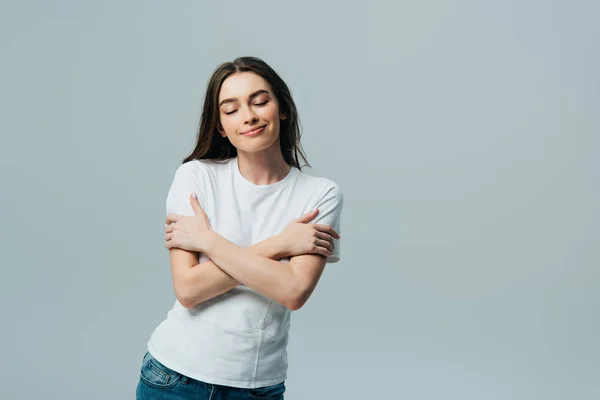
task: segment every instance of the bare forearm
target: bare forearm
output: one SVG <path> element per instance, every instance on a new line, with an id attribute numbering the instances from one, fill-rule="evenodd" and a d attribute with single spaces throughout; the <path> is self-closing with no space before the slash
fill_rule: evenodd
<path id="1" fill-rule="evenodd" d="M 190 268 L 187 283 L 185 307 L 192 307 L 226 292 L 240 285 L 239 281 L 220 268 L 212 259 Z M 280 259 L 285 256 L 282 252 L 281 247 L 274 236 L 266 239 L 247 248 L 247 250 L 258 256 L 274 260 Z"/>
<path id="2" fill-rule="evenodd" d="M 240 282 L 269 298 L 287 306 L 295 299 L 299 291 L 293 271 L 284 264 L 278 261 L 263 257 L 251 251 L 247 248 L 243 248 L 214 233 L 209 248 L 205 250 L 208 257 L 235 281 Z"/>

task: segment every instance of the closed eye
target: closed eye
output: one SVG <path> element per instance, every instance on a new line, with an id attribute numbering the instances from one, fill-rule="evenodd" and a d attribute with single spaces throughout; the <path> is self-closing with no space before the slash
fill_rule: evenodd
<path id="1" fill-rule="evenodd" d="M 268 100 L 263 102 L 254 104 L 256 106 L 257 106 L 261 107 L 266 105 L 269 101 Z M 227 112 L 226 111 L 226 115 L 230 115 L 234 114 L 237 110 L 238 109 Z"/>

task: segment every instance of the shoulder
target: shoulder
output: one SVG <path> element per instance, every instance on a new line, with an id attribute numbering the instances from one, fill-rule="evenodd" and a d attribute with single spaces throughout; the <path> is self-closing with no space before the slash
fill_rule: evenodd
<path id="1" fill-rule="evenodd" d="M 181 164 L 176 168 L 170 188 L 167 197 L 167 213 L 171 212 L 185 215 L 193 215 L 193 210 L 190 205 L 190 194 L 195 193 L 199 196 L 200 202 L 203 206 L 206 204 L 206 197 L 214 191 L 214 184 L 217 180 L 215 177 L 216 171 L 221 167 L 219 163 L 212 160 L 192 160 Z"/>
<path id="2" fill-rule="evenodd" d="M 301 185 L 307 190 L 309 190 L 315 194 L 320 199 L 332 199 L 341 202 L 343 201 L 343 193 L 338 183 L 325 177 L 311 175 L 303 171 L 299 171 L 298 176 Z"/>
<path id="3" fill-rule="evenodd" d="M 183 178 L 194 179 L 200 181 L 211 179 L 220 173 L 226 170 L 229 160 L 224 161 L 206 160 L 204 159 L 200 160 L 196 159 L 184 163 L 178 166 L 175 171 L 175 178 Z"/>
<path id="4" fill-rule="evenodd" d="M 204 173 L 210 169 L 211 160 L 191 160 L 179 165 L 175 171 L 175 175 L 200 175 Z"/>
<path id="5" fill-rule="evenodd" d="M 194 191 L 203 193 L 210 184 L 211 178 L 212 160 L 192 160 L 178 165 L 174 172 L 171 185 L 170 196 L 181 191 L 189 192 Z"/>

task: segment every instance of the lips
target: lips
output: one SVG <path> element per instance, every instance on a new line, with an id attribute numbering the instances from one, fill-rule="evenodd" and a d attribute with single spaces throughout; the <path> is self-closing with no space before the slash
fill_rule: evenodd
<path id="1" fill-rule="evenodd" d="M 240 133 L 243 135 L 249 135 L 254 134 L 259 132 L 266 127 L 266 125 L 262 125 L 264 126 L 257 127 L 247 131 Z"/>

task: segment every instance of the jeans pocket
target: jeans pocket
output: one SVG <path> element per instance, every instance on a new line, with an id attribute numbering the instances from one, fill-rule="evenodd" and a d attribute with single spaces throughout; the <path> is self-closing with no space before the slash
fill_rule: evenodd
<path id="1" fill-rule="evenodd" d="M 148 351 L 144 356 L 140 373 L 140 377 L 143 382 L 149 386 L 160 389 L 167 389 L 174 386 L 180 380 L 182 375 L 177 372 L 170 369 L 156 360 Z"/>
<path id="2" fill-rule="evenodd" d="M 246 389 L 246 394 L 250 399 L 255 400 L 279 400 L 283 399 L 283 395 L 286 389 L 284 382 L 274 385 L 251 389 Z"/>

